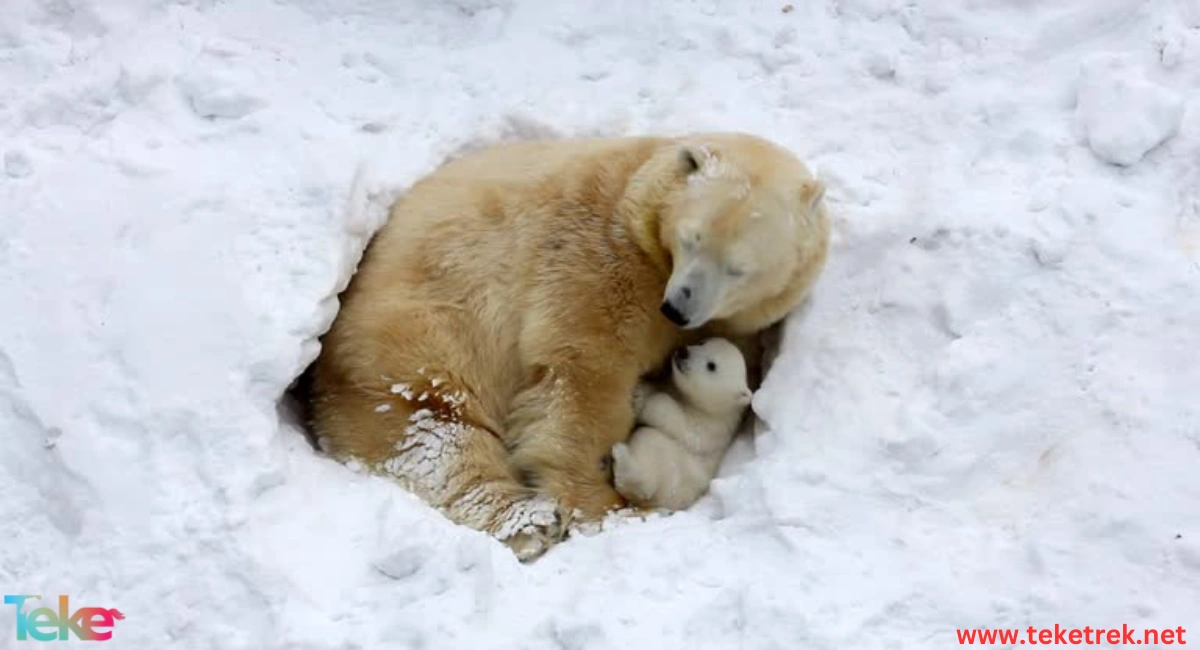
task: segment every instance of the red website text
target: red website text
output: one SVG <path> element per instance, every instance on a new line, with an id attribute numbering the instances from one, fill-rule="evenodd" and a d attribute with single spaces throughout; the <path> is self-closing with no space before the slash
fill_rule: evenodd
<path id="1" fill-rule="evenodd" d="M 956 630 L 959 645 L 1170 645 L 1186 645 L 1186 629 L 1182 627 L 1157 629 L 1151 628 L 1141 630 L 1122 624 L 1120 628 L 1068 628 L 1055 624 L 1053 628 L 997 629 L 970 629 Z"/>

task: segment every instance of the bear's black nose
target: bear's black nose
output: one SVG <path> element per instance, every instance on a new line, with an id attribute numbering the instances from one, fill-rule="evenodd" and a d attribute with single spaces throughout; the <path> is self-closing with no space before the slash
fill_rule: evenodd
<path id="1" fill-rule="evenodd" d="M 678 309 L 669 301 L 665 301 L 661 304 L 660 311 L 665 317 L 673 323 L 679 326 L 686 326 L 688 321 Z"/>

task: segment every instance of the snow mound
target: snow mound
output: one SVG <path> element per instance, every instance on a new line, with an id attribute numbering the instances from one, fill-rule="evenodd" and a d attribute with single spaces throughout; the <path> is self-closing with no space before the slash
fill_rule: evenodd
<path id="1" fill-rule="evenodd" d="M 1150 151 L 1166 142 L 1178 132 L 1185 109 L 1184 99 L 1179 93 L 1147 80 L 1124 56 L 1098 55 L 1089 58 L 1082 64 L 1079 82 L 1076 117 L 1087 144 L 1100 159 L 1113 164 L 1127 166 L 1137 163 Z"/>
<path id="2" fill-rule="evenodd" d="M 177 84 L 191 108 L 200 117 L 206 119 L 239 119 L 266 106 L 266 101 L 255 93 L 254 89 L 263 85 L 256 77 L 252 68 L 247 68 L 242 61 L 241 48 L 235 43 L 218 42 L 207 45 L 192 65 L 190 70 L 177 79 Z"/>

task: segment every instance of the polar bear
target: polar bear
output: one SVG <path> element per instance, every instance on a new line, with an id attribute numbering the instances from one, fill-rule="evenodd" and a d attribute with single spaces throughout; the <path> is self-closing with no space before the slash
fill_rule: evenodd
<path id="1" fill-rule="evenodd" d="M 533 559 L 561 540 L 568 522 L 594 522 L 626 504 L 611 484 L 607 463 L 612 445 L 627 438 L 635 423 L 631 396 L 641 377 L 661 367 L 678 346 L 718 334 L 750 348 L 761 331 L 779 322 L 805 299 L 825 263 L 830 238 L 823 185 L 794 154 L 767 139 L 740 133 L 703 133 L 679 137 L 635 137 L 528 141 L 490 146 L 446 162 L 406 190 L 366 249 L 310 372 L 309 393 L 312 434 L 330 457 L 394 479 L 457 523 L 490 533 L 523 560 Z"/>
<path id="2" fill-rule="evenodd" d="M 646 509 L 682 510 L 694 504 L 707 490 L 752 398 L 752 392 L 748 385 L 745 359 L 739 348 L 727 339 L 718 337 L 680 348 L 672 358 L 670 381 L 665 390 L 649 389 L 636 419 L 640 425 L 626 442 L 618 442 L 612 449 L 614 484 L 618 492 L 631 504 Z"/>

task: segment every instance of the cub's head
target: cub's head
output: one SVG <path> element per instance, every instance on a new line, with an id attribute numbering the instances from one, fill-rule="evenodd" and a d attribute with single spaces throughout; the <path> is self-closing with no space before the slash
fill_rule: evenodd
<path id="1" fill-rule="evenodd" d="M 674 156 L 680 185 L 665 208 L 660 221 L 660 238 L 671 259 L 671 274 L 660 306 L 664 316 L 683 329 L 696 329 L 714 321 L 747 320 L 755 327 L 765 326 L 791 309 L 807 288 L 794 285 L 812 281 L 806 267 L 823 264 L 829 229 L 822 202 L 826 189 L 795 156 L 768 141 L 741 134 L 716 134 L 678 143 Z"/>
<path id="2" fill-rule="evenodd" d="M 732 342 L 723 338 L 710 338 L 698 344 L 678 348 L 672 359 L 672 382 L 691 406 L 710 413 L 724 413 L 742 409 L 750 404 L 752 394 L 747 382 L 747 367 L 742 353 Z"/>

